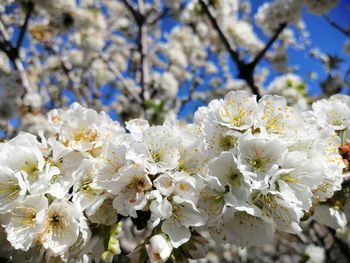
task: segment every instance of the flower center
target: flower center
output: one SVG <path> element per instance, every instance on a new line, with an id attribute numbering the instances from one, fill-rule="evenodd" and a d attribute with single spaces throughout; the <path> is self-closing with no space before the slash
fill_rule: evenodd
<path id="1" fill-rule="evenodd" d="M 96 141 L 97 137 L 97 133 L 92 129 L 85 129 L 83 128 L 76 132 L 73 137 L 75 141 L 80 142 L 92 142 Z"/>
<path id="2" fill-rule="evenodd" d="M 153 152 L 152 151 L 151 156 L 155 163 L 159 163 L 161 160 L 162 156 L 162 152 L 158 151 L 154 151 L 156 152 Z"/>
<path id="3" fill-rule="evenodd" d="M 37 180 L 39 175 L 38 162 L 34 161 L 30 162 L 31 161 L 27 161 L 24 163 L 24 167 L 23 167 L 19 170 L 25 171 L 28 175 L 29 179 L 35 181 L 33 180 Z"/>
<path id="4" fill-rule="evenodd" d="M 20 186 L 14 181 L 9 180 L 7 181 L 0 182 L 0 196 L 5 196 L 7 200 L 12 201 L 16 199 L 20 191 Z"/>
<path id="5" fill-rule="evenodd" d="M 227 150 L 228 150 L 232 149 L 235 145 L 236 139 L 234 137 L 230 136 L 222 136 L 220 139 L 219 144 L 222 149 L 226 151 Z"/>

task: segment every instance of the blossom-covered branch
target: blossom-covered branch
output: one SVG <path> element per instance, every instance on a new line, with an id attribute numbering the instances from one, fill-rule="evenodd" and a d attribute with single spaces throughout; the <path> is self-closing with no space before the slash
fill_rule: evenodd
<path id="1" fill-rule="evenodd" d="M 249 63 L 244 62 L 244 60 L 240 59 L 239 53 L 237 52 L 231 44 L 228 38 L 222 30 L 218 22 L 207 3 L 203 0 L 199 0 L 201 6 L 211 22 L 211 23 L 218 33 L 226 48 L 235 63 L 238 70 L 238 77 L 246 81 L 249 86 L 254 94 L 256 94 L 259 98 L 261 97 L 259 89 L 256 86 L 254 82 L 254 72 L 257 65 L 260 61 L 266 54 L 266 53 L 287 25 L 287 23 L 282 23 L 278 28 L 271 38 L 266 44 L 264 48 L 259 52 L 253 60 Z"/>
<path id="2" fill-rule="evenodd" d="M 282 32 L 286 27 L 287 25 L 286 23 L 282 23 L 278 28 L 274 34 L 271 38 L 266 44 L 264 48 L 262 49 L 254 59 L 254 60 L 249 63 L 248 66 L 254 69 L 260 61 L 262 59 L 263 59 L 266 54 L 266 52 L 270 49 L 273 44 L 277 39 Z"/>
<path id="3" fill-rule="evenodd" d="M 311 219 L 336 229 L 345 222 L 329 219 L 328 211 L 334 209 L 334 203 L 338 206 L 339 217 L 344 217 L 341 212 L 347 200 L 341 193 L 345 166 L 338 150 L 340 143 L 339 132 L 350 127 L 350 119 L 340 112 L 330 118 L 329 114 L 338 103 L 346 111 L 350 111 L 350 97 L 341 94 L 315 103 L 312 111 L 303 113 L 288 105 L 283 97 L 268 95 L 256 102 L 256 96 L 243 91 L 228 93 L 224 99 L 214 100 L 196 112 L 193 124 L 183 124 L 173 118 L 168 119 L 161 125 L 152 126 L 144 119 L 129 120 L 126 124 L 128 132 L 104 113 L 85 108 L 76 103 L 66 110 L 58 109 L 49 112 L 46 128 L 40 134 L 40 139 L 28 133 L 23 133 L 1 145 L 0 173 L 1 181 L 0 217 L 8 245 L 2 252 L 16 262 L 27 255 L 36 260 L 48 259 L 77 261 L 86 258 L 111 258 L 120 252 L 117 235 L 120 231 L 120 221 L 130 217 L 140 228 L 148 227 L 150 236 L 131 253 L 132 262 L 144 262 L 146 254 L 151 262 L 179 261 L 183 256 L 193 258 L 206 242 L 202 236 L 206 231 L 211 238 L 221 243 L 231 243 L 244 247 L 253 245 L 260 246 L 272 240 L 277 231 L 295 234 L 302 232 L 300 220 L 311 210 L 315 211 Z"/>
<path id="4" fill-rule="evenodd" d="M 11 39 L 9 35 L 1 18 L 0 16 L 0 34 L 2 37 L 3 41 L 0 43 L 0 47 L 2 51 L 6 54 L 11 61 L 14 67 L 19 73 L 23 87 L 26 91 L 27 92 L 31 92 L 32 88 L 28 77 L 22 62 L 20 58 L 19 57 L 19 52 L 20 46 L 13 47 L 11 43 Z M 26 17 L 26 21 L 24 25 L 28 24 L 30 17 L 32 11 L 28 11 L 28 15 Z M 25 33 L 25 29 L 27 26 L 23 27 L 23 34 Z M 18 42 L 19 45 L 22 42 Z"/>

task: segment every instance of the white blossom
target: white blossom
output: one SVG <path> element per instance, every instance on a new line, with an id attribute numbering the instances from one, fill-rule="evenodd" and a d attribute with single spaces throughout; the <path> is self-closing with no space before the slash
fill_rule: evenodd
<path id="1" fill-rule="evenodd" d="M 166 261 L 169 257 L 172 251 L 172 247 L 170 243 L 164 234 L 159 234 L 161 235 L 156 235 L 151 238 L 150 239 L 150 244 L 146 246 L 147 252 L 151 262 L 154 263 L 159 263 L 166 262 Z"/>
<path id="2" fill-rule="evenodd" d="M 30 247 L 32 247 L 38 236 L 43 230 L 45 226 L 45 222 L 46 210 L 48 206 L 48 200 L 43 196 L 37 196 L 33 195 L 29 196 L 20 203 L 13 208 L 10 215 L 9 223 L 5 225 L 5 230 L 7 234 L 7 238 L 15 249 L 20 249 L 26 251 L 28 251 Z"/>
<path id="3" fill-rule="evenodd" d="M 54 256 L 62 255 L 72 245 L 76 242 L 79 236 L 79 223 L 82 219 L 82 215 L 79 209 L 70 202 L 64 199 L 56 199 L 51 203 L 46 212 L 45 225 L 44 231 L 40 234 L 39 239 L 42 244 L 44 248 L 51 250 Z"/>

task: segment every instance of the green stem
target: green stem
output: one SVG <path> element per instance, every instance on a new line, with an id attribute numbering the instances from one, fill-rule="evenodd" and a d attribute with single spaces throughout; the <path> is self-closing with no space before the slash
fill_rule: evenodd
<path id="1" fill-rule="evenodd" d="M 339 134 L 341 138 L 341 145 L 344 145 L 346 141 L 346 131 L 348 130 L 344 129 L 340 131 Z"/>

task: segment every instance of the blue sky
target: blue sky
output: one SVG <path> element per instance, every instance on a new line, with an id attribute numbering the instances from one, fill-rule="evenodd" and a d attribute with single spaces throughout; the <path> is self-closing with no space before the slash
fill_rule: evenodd
<path id="1" fill-rule="evenodd" d="M 336 54 L 345 59 L 341 69 L 345 72 L 350 65 L 350 56 L 343 53 L 343 45 L 347 37 L 331 26 L 328 23 L 323 17 L 308 13 L 306 9 L 302 9 L 302 17 L 306 25 L 313 46 L 317 47 L 322 51 L 333 55 Z M 310 71 L 316 72 L 320 79 L 324 79 L 326 75 L 325 71 L 321 63 L 310 57 L 308 55 L 304 50 L 289 49 L 288 53 L 289 57 L 289 65 L 299 65 L 301 70 L 297 73 L 307 82 L 308 90 L 310 95 L 315 95 L 320 93 L 319 80 L 313 81 L 308 80 L 307 76 Z M 329 12 L 328 16 L 330 17 L 341 26 L 346 29 L 350 24 L 350 8 L 346 6 L 350 4 L 350 0 L 341 0 L 338 6 Z M 263 1 L 256 0 L 252 0 L 254 14 L 261 2 Z M 262 35 L 260 30 L 257 30 L 259 36 L 263 39 L 267 40 L 266 36 Z M 271 75 L 267 81 L 270 81 L 275 76 Z"/>
<path id="2" fill-rule="evenodd" d="M 294 48 L 288 48 L 288 65 L 293 66 L 298 66 L 299 70 L 295 73 L 298 75 L 306 82 L 309 95 L 317 95 L 321 93 L 319 82 L 325 79 L 327 74 L 322 64 L 317 60 L 309 56 L 308 52 L 311 48 L 316 47 L 326 54 L 337 55 L 343 58 L 344 60 L 340 69 L 344 73 L 350 67 L 350 56 L 345 54 L 343 51 L 343 45 L 347 37 L 343 34 L 331 26 L 323 17 L 309 13 L 304 7 L 301 16 L 306 25 L 306 28 L 310 36 L 311 45 L 305 50 L 297 50 Z M 343 28 L 347 28 L 350 24 L 350 0 L 340 0 L 339 5 L 327 14 L 329 17 Z M 199 105 L 195 102 L 189 104 L 182 113 L 181 111 L 179 118 L 185 116 L 189 111 L 193 111 Z M 176 22 L 168 18 L 163 25 L 163 30 L 170 31 L 172 27 L 176 26 Z M 255 31 L 260 39 L 266 42 L 270 39 L 266 35 L 265 36 L 260 28 L 254 26 Z M 257 0 L 252 0 L 252 14 L 255 14 L 259 6 L 265 1 Z M 279 74 L 272 70 L 265 83 L 266 86 Z M 311 80 L 308 76 L 310 72 L 315 72 L 318 76 L 318 80 Z M 232 62 L 232 73 L 234 77 L 237 73 L 235 71 L 235 67 Z M 183 90 L 179 90 L 181 95 L 186 94 L 186 86 Z M 266 61 L 261 61 L 260 65 L 264 66 L 268 65 Z M 300 38 L 300 34 L 296 32 L 296 36 Z M 295 30 L 295 28 L 292 24 L 290 28 Z"/>
<path id="3" fill-rule="evenodd" d="M 298 66 L 300 69 L 295 73 L 298 75 L 306 82 L 309 95 L 317 95 L 321 93 L 319 82 L 325 79 L 327 74 L 322 64 L 314 58 L 311 58 L 308 54 L 308 50 L 314 47 L 319 48 L 322 52 L 333 55 L 338 55 L 344 59 L 340 70 L 344 73 L 350 66 L 350 56 L 345 54 L 343 51 L 343 45 L 347 37 L 343 34 L 331 26 L 323 17 L 309 13 L 304 7 L 301 16 L 306 25 L 307 31 L 309 32 L 311 44 L 307 50 L 297 50 L 294 48 L 288 48 L 288 65 L 293 66 Z M 338 6 L 329 12 L 328 16 L 343 28 L 347 28 L 350 24 L 350 8 L 346 6 L 350 5 L 350 0 L 341 0 Z M 195 110 L 199 103 L 193 102 L 188 105 L 179 115 L 180 118 L 185 116 L 189 112 Z M 269 39 L 262 31 L 259 27 L 254 26 L 255 31 L 260 39 L 266 43 Z M 256 0 L 252 0 L 252 14 L 255 14 L 257 10 L 264 1 Z M 266 87 L 279 73 L 272 70 L 264 83 Z M 310 72 L 316 72 L 319 78 L 316 80 L 311 80 L 308 76 Z M 170 21 L 163 26 L 168 30 L 175 25 Z M 237 75 L 235 67 L 232 62 L 232 72 L 233 76 Z M 269 66 L 269 64 L 265 61 L 261 61 L 260 66 Z M 300 34 L 296 33 L 297 38 L 300 38 Z M 293 30 L 293 25 L 290 26 Z"/>
<path id="4" fill-rule="evenodd" d="M 313 46 L 317 47 L 325 53 L 336 54 L 346 60 L 343 62 L 341 70 L 346 71 L 350 65 L 350 56 L 343 53 L 343 45 L 347 37 L 329 25 L 325 19 L 319 16 L 308 13 L 304 8 L 302 12 L 302 17 L 310 34 L 310 39 Z M 320 93 L 319 80 L 312 81 L 307 77 L 310 71 L 316 72 L 320 79 L 324 79 L 326 77 L 326 73 L 321 63 L 313 58 L 310 58 L 305 50 L 296 50 L 292 48 L 288 50 L 289 59 L 288 64 L 292 66 L 298 65 L 301 69 L 296 73 L 299 75 L 306 81 L 308 89 L 310 95 L 315 95 Z M 350 0 L 340 0 L 340 4 L 327 15 L 344 28 L 350 25 L 350 9 L 346 6 L 350 4 Z M 166 19 L 163 25 L 163 30 L 168 31 L 177 24 L 173 19 Z M 252 0 L 252 13 L 255 14 L 257 9 L 264 1 L 260 0 Z M 193 111 L 196 107 L 196 103 L 186 106 L 186 108 L 179 117 L 186 115 L 189 111 Z M 255 30 L 261 40 L 268 41 L 268 37 L 264 35 L 260 29 L 255 26 Z M 108 98 L 103 98 L 103 102 L 109 104 L 114 100 L 118 93 L 114 92 L 112 97 Z M 267 84 L 277 75 L 272 72 L 265 84 Z M 110 85 L 105 85 L 102 89 L 102 93 L 110 89 Z M 26 36 L 24 44 L 24 48 L 28 48 L 28 36 Z M 18 30 L 15 30 L 14 39 L 17 40 Z M 111 112 L 112 118 L 117 118 L 115 112 Z M 179 94 L 186 94 L 186 87 Z M 236 75 L 234 66 L 233 65 L 232 70 L 233 75 Z M 67 94 L 70 99 L 72 99 L 71 95 Z M 266 61 L 260 64 L 266 65 Z"/>

